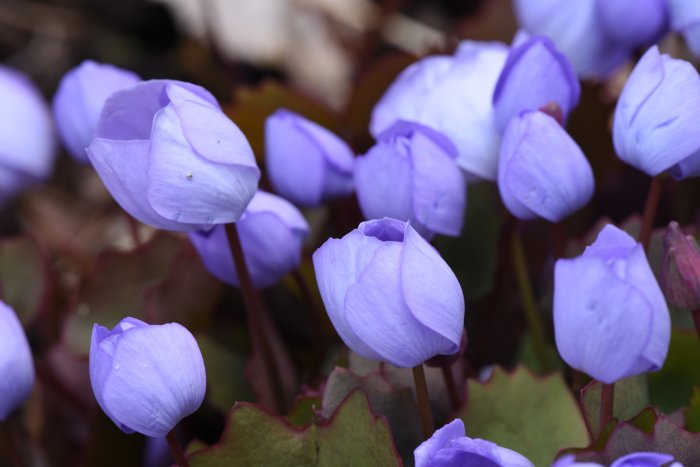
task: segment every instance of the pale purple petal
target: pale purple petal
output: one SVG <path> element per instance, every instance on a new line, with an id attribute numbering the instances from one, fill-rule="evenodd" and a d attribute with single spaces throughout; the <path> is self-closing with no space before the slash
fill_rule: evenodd
<path id="1" fill-rule="evenodd" d="M 23 328 L 14 311 L 3 302 L 0 302 L 0 376 L 0 423 L 6 421 L 12 412 L 28 398 L 33 388 L 35 377 L 34 365 L 31 351 Z"/>

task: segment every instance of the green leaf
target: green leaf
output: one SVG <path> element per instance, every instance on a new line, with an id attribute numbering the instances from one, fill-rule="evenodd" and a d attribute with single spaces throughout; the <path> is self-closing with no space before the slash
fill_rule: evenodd
<path id="1" fill-rule="evenodd" d="M 222 345 L 210 336 L 206 334 L 197 334 L 196 339 L 202 354 L 207 372 L 207 399 L 210 404 L 223 412 L 227 412 L 236 401 L 249 400 L 255 399 L 245 379 L 245 357 L 237 354 Z"/>
<path id="2" fill-rule="evenodd" d="M 475 380 L 468 380 L 468 401 L 465 407 L 458 412 L 458 416 L 464 421 L 468 436 L 475 438 L 482 438 L 514 450 L 527 457 L 536 465 L 550 465 L 558 451 L 563 448 L 588 445 L 589 439 L 583 417 L 576 402 L 559 374 L 555 374 L 547 377 L 537 377 L 521 365 L 509 374 L 497 367 L 490 379 L 485 384 Z"/>
<path id="3" fill-rule="evenodd" d="M 700 387 L 700 371 L 696 368 L 700 358 L 700 344 L 695 332 L 673 329 L 671 336 L 671 341 L 667 357 L 663 367 L 660 371 L 649 374 L 649 385 L 651 403 L 666 413 L 672 412 L 686 404 L 692 395 L 694 387 Z"/>
<path id="4" fill-rule="evenodd" d="M 649 405 L 649 396 L 647 379 L 645 374 L 624 379 L 615 383 L 614 392 L 613 414 L 617 419 L 624 420 L 629 420 L 639 413 L 641 410 Z M 599 433 L 601 382 L 593 380 L 581 390 L 582 393 L 583 407 L 585 419 L 591 433 Z"/>
<path id="5" fill-rule="evenodd" d="M 688 407 L 684 411 L 685 425 L 685 429 L 691 432 L 700 432 L 700 388 L 693 388 L 693 394 Z"/>
<path id="6" fill-rule="evenodd" d="M 347 397 L 330 419 L 302 428 L 293 427 L 285 420 L 254 404 L 244 403 L 236 404 L 230 412 L 228 423 L 220 442 L 212 447 L 189 455 L 192 467 L 280 466 L 357 467 L 365 466 L 369 467 L 400 466 L 400 461 L 397 456 L 386 420 L 372 413 L 367 396 L 360 391 L 355 391 Z"/>

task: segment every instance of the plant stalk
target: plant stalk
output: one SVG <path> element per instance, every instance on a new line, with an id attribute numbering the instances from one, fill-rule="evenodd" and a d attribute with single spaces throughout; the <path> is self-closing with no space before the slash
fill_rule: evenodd
<path id="1" fill-rule="evenodd" d="M 189 467 L 189 463 L 177 438 L 175 434 L 175 430 L 174 429 L 166 435 L 166 439 L 174 459 L 179 467 Z"/>
<path id="2" fill-rule="evenodd" d="M 428 394 L 427 385 L 424 369 L 422 363 L 412 369 L 414 381 L 421 417 L 424 439 L 430 438 L 435 430 Z"/>

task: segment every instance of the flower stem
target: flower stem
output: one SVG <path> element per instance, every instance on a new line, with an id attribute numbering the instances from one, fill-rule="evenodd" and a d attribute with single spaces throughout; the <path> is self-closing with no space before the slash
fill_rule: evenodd
<path id="1" fill-rule="evenodd" d="M 166 435 L 166 439 L 174 459 L 179 467 L 189 467 L 189 463 L 177 438 L 175 435 L 175 431 L 174 429 Z"/>
<path id="2" fill-rule="evenodd" d="M 430 438 L 435 430 L 428 394 L 427 385 L 423 365 L 420 364 L 412 369 L 415 387 L 421 416 L 422 426 L 424 437 L 426 439 Z"/>
<path id="3" fill-rule="evenodd" d="M 614 393 L 614 384 L 609 384 L 601 383 L 601 396 L 600 407 L 599 430 L 599 434 L 601 433 L 604 427 L 607 422 L 613 415 Z"/>
<path id="4" fill-rule="evenodd" d="M 233 256 L 234 262 L 247 312 L 247 320 L 253 344 L 259 350 L 271 387 L 277 411 L 282 414 L 286 408 L 286 404 L 279 369 L 273 355 L 272 348 L 266 334 L 262 316 L 264 310 L 254 289 L 248 268 L 245 262 L 244 255 L 235 222 L 225 225 L 228 240 Z"/>
<path id="5" fill-rule="evenodd" d="M 647 251 L 651 237 L 654 221 L 663 187 L 664 183 L 664 180 L 660 175 L 652 178 L 651 184 L 649 189 L 643 214 L 639 240 L 645 251 Z"/>
<path id="6" fill-rule="evenodd" d="M 451 365 L 445 363 L 441 368 L 445 384 L 452 408 L 455 412 L 459 408 L 461 403 L 459 393 L 457 389 L 452 371 Z"/>
<path id="7" fill-rule="evenodd" d="M 143 243 L 139 232 L 139 224 L 137 220 L 125 211 L 122 211 L 127 222 L 131 238 L 135 248 L 139 247 Z"/>
<path id="8" fill-rule="evenodd" d="M 527 268 L 525 255 L 521 237 L 516 227 L 512 232 L 511 241 L 511 249 L 517 282 L 522 306 L 533 342 L 534 346 L 535 355 L 542 371 L 545 373 L 549 372 L 550 368 L 547 356 L 547 347 L 544 335 L 543 326 L 535 301 L 532 290 L 532 286 Z"/>

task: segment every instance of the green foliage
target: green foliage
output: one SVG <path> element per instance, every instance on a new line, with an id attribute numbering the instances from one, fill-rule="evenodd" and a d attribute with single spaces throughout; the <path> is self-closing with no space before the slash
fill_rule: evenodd
<path id="1" fill-rule="evenodd" d="M 615 383 L 614 394 L 613 414 L 617 419 L 624 420 L 628 420 L 638 414 L 641 410 L 649 405 L 649 394 L 646 374 L 636 376 L 624 379 Z M 581 395 L 585 419 L 591 433 L 598 433 L 600 428 L 599 424 L 600 420 L 600 409 L 601 383 L 594 380 L 581 390 Z"/>
<path id="2" fill-rule="evenodd" d="M 694 386 L 700 387 L 700 373 L 697 369 L 697 364 L 700 360 L 700 348 L 697 333 L 688 331 L 673 329 L 671 337 L 671 341 L 666 361 L 662 369 L 658 372 L 649 374 L 651 404 L 668 413 L 674 411 L 687 404 L 692 394 Z"/>

